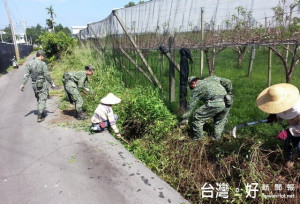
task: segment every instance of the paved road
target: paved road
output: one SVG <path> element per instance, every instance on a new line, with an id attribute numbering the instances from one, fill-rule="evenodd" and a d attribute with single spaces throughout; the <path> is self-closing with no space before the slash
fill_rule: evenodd
<path id="1" fill-rule="evenodd" d="M 0 204 L 38 204 L 42 203 L 65 204 L 87 204 L 91 203 L 102 204 L 125 204 L 185 203 L 189 203 L 179 195 L 180 194 L 159 178 L 134 157 L 113 137 L 107 132 L 91 135 L 87 133 L 53 125 L 48 121 L 55 120 L 59 113 L 57 99 L 53 98 L 47 101 L 48 116 L 43 123 L 37 123 L 36 101 L 29 80 L 23 93 L 19 89 L 24 72 L 24 65 L 17 70 L 13 70 L 0 78 Z"/>

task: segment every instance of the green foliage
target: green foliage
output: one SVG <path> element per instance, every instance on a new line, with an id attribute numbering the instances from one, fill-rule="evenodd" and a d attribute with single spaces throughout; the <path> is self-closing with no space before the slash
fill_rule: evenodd
<path id="1" fill-rule="evenodd" d="M 130 7 L 135 6 L 135 3 L 134 2 L 130 2 L 123 7 L 127 8 Z"/>
<path id="2" fill-rule="evenodd" d="M 57 33 L 61 31 L 65 33 L 67 36 L 71 36 L 72 35 L 70 29 L 67 27 L 63 27 L 62 24 L 58 24 L 60 25 L 54 27 L 55 33 Z"/>
<path id="3" fill-rule="evenodd" d="M 52 62 L 53 60 L 58 58 L 60 54 L 66 52 L 70 52 L 72 47 L 76 44 L 77 41 L 71 37 L 66 35 L 64 32 L 61 31 L 57 33 L 45 33 L 39 37 L 39 39 L 41 43 L 41 45 L 46 54 L 46 56 L 49 62 Z"/>
<path id="4" fill-rule="evenodd" d="M 37 44 L 39 43 L 38 38 L 39 40 L 39 36 L 40 36 L 46 32 L 46 31 L 41 25 L 37 24 L 35 27 L 33 26 L 29 28 L 26 29 L 26 33 L 28 41 L 32 43 L 33 44 Z"/>
<path id="5" fill-rule="evenodd" d="M 2 30 L 6 33 L 2 35 L 2 38 L 4 42 L 13 43 L 13 41 L 10 27 L 8 27 L 10 26 L 6 27 Z"/>

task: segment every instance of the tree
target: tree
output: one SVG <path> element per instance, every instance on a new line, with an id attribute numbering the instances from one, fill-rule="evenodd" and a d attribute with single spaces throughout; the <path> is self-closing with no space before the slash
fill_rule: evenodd
<path id="1" fill-rule="evenodd" d="M 64 32 L 66 35 L 71 36 L 72 35 L 70 29 L 67 27 L 63 27 L 60 23 L 57 27 L 56 25 L 54 29 L 56 34 L 57 33 L 60 31 Z"/>
<path id="2" fill-rule="evenodd" d="M 33 26 L 29 28 L 26 29 L 26 34 L 29 41 L 33 44 L 38 44 L 39 42 L 38 37 L 39 39 L 39 35 L 40 36 L 46 32 L 46 29 L 41 26 L 42 25 L 37 24 L 35 27 Z"/>
<path id="3" fill-rule="evenodd" d="M 278 26 L 276 32 L 278 39 L 284 40 L 288 40 L 293 38 L 299 30 L 299 24 L 298 18 L 292 18 L 292 13 L 293 9 L 300 6 L 300 0 L 296 0 L 293 4 L 290 5 L 290 12 L 288 13 L 284 11 L 286 0 L 281 0 L 277 7 L 274 7 L 273 10 L 275 14 L 275 21 Z M 283 64 L 286 76 L 286 83 L 290 83 L 291 78 L 294 71 L 296 67 L 300 60 L 300 52 L 299 48 L 300 44 L 300 41 L 296 39 L 293 45 L 285 44 L 287 45 L 281 44 L 270 44 L 268 47 L 270 48 Z M 290 52 L 290 56 L 288 55 Z"/>
<path id="4" fill-rule="evenodd" d="M 4 42 L 13 43 L 13 41 L 10 27 L 8 26 L 3 29 L 3 30 L 5 33 L 2 37 Z"/>
<path id="5" fill-rule="evenodd" d="M 39 38 L 40 41 L 44 51 L 45 51 L 47 58 L 48 61 L 51 62 L 58 58 L 59 58 L 60 54 L 65 53 L 71 52 L 72 49 L 71 49 L 77 42 L 78 41 L 70 36 L 67 36 L 64 32 L 60 31 L 57 33 L 52 33 L 46 32 L 42 35 Z"/>
<path id="6" fill-rule="evenodd" d="M 134 2 L 130 2 L 123 7 L 127 8 L 130 7 L 135 6 L 135 3 Z"/>
<path id="7" fill-rule="evenodd" d="M 55 22 L 54 21 L 54 17 L 56 17 L 56 13 L 55 15 L 54 10 L 52 6 L 52 5 L 48 8 L 45 9 L 49 12 L 48 13 L 46 13 L 50 15 L 50 19 L 46 19 L 46 24 L 51 31 L 54 31 L 54 26 Z"/>
<path id="8" fill-rule="evenodd" d="M 229 19 L 225 21 L 227 29 L 232 30 L 232 36 L 230 36 L 233 40 L 235 42 L 239 42 L 244 41 L 243 37 L 245 32 L 249 31 L 251 27 L 252 14 L 251 10 L 249 13 L 244 7 L 240 6 L 236 8 L 237 12 L 238 13 L 231 16 L 231 19 Z M 241 68 L 243 60 L 249 50 L 248 48 L 247 50 L 247 46 L 236 46 L 232 48 L 237 54 L 238 56 L 238 68 Z"/>
<path id="9" fill-rule="evenodd" d="M 136 5 L 134 2 L 130 2 L 124 6 L 126 8 L 131 7 Z M 145 1 L 140 1 L 136 4 L 138 5 L 139 4 L 145 3 Z"/>

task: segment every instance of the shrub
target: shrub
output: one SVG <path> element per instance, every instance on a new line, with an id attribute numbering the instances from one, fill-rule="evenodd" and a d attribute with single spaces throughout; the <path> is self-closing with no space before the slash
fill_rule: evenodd
<path id="1" fill-rule="evenodd" d="M 46 54 L 47 59 L 49 62 L 53 62 L 54 60 L 58 58 L 61 53 L 68 51 L 77 43 L 77 40 L 72 38 L 72 37 L 66 35 L 64 32 L 61 31 L 57 33 L 51 33 L 47 32 L 39 37 L 39 39 L 41 43 L 41 45 Z"/>

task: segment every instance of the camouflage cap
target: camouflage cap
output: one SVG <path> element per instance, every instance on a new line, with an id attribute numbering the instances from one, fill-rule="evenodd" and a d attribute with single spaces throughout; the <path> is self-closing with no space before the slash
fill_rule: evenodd
<path id="1" fill-rule="evenodd" d="M 194 79 L 199 78 L 195 76 L 192 76 L 188 78 L 188 84 L 190 84 Z"/>
<path id="2" fill-rule="evenodd" d="M 95 67 L 91 64 L 85 66 L 85 70 L 88 70 L 94 72 L 95 71 Z"/>
<path id="3" fill-rule="evenodd" d="M 36 54 L 37 57 L 41 56 L 45 57 L 46 55 L 44 51 L 40 50 L 38 50 Z"/>

